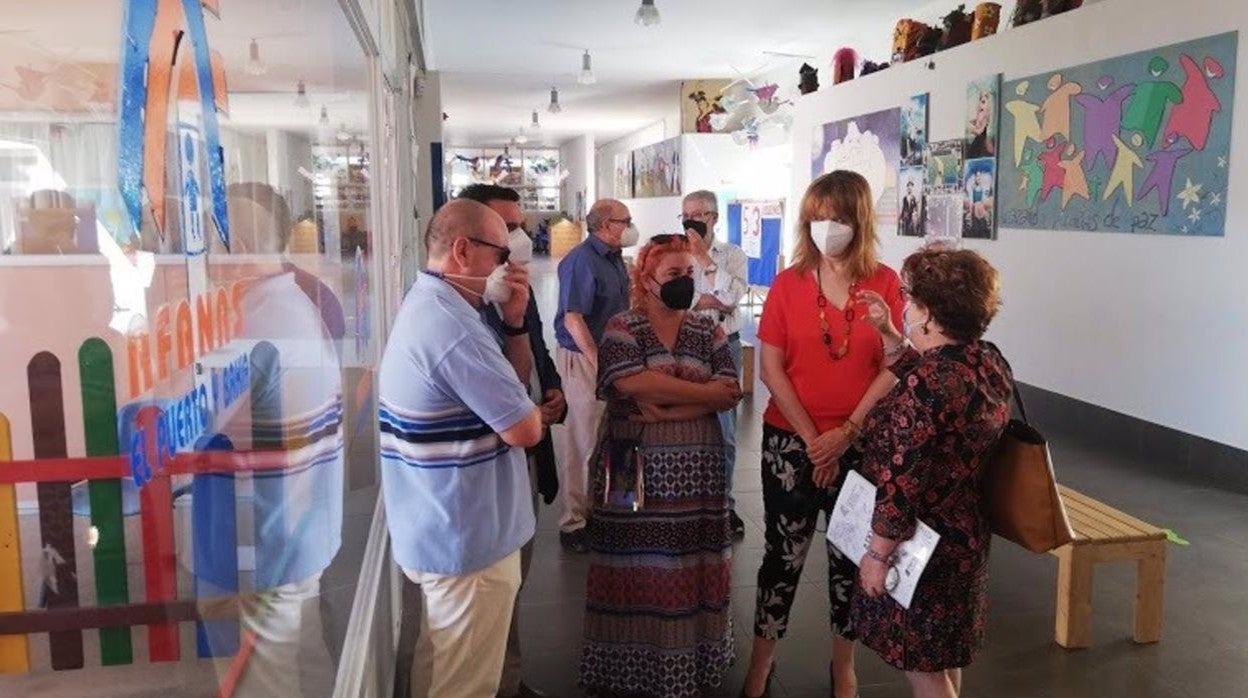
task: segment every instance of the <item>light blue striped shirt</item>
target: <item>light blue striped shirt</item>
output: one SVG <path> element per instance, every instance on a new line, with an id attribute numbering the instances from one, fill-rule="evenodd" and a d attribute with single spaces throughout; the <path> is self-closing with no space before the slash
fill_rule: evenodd
<path id="1" fill-rule="evenodd" d="M 534 409 L 533 403 L 478 312 L 441 278 L 422 272 L 399 310 L 381 365 L 379 383 L 382 483 L 395 560 L 405 570 L 458 577 L 485 568 L 514 552 L 534 536 L 535 523 L 528 471 L 523 449 L 507 447 L 498 434 L 514 426 Z"/>

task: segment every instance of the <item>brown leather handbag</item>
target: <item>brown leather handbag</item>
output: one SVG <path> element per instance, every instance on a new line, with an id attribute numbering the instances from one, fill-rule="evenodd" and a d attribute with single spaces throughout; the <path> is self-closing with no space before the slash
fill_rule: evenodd
<path id="1" fill-rule="evenodd" d="M 1012 390 L 1021 419 L 1011 419 L 1001 437 L 985 474 L 983 496 L 985 512 L 994 533 L 1032 552 L 1045 553 L 1072 542 L 1074 535 L 1058 490 L 1047 442 L 1044 436 L 1029 424 L 1024 404 L 1016 383 L 1012 383 Z M 1010 364 L 1001 356 L 1008 369 Z M 999 355 L 1000 350 L 990 344 Z"/>

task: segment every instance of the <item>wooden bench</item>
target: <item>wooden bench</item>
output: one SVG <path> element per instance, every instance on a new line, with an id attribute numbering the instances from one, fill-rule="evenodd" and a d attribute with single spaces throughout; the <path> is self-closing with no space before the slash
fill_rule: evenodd
<path id="1" fill-rule="evenodd" d="M 1134 561 L 1137 565 L 1137 583 L 1134 616 L 1134 642 L 1152 643 L 1160 640 L 1163 617 L 1167 533 L 1161 528 L 1148 524 L 1068 487 L 1058 486 L 1075 535 L 1075 541 L 1052 552 L 1059 558 L 1055 634 L 1055 642 L 1066 648 L 1084 648 L 1091 644 L 1093 570 L 1097 562 Z"/>

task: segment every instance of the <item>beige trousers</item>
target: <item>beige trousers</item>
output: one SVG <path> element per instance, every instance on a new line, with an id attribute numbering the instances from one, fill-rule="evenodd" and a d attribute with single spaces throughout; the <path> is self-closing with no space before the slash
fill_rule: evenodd
<path id="1" fill-rule="evenodd" d="M 560 493 L 563 508 L 559 523 L 560 531 L 571 532 L 584 528 L 589 514 L 588 475 L 589 460 L 596 445 L 600 423 L 605 410 L 605 403 L 596 398 L 597 378 L 596 371 L 582 354 L 559 347 L 557 351 L 556 361 L 568 407 L 562 435 L 559 463 Z"/>
<path id="2" fill-rule="evenodd" d="M 421 639 L 418 643 L 412 675 L 412 694 L 414 698 L 494 698 L 499 689 L 512 613 L 521 581 L 520 554 L 518 550 L 488 568 L 463 576 L 443 576 L 404 570 L 406 576 L 420 587 L 423 605 Z M 420 645 L 425 645 L 429 650 L 423 653 Z M 426 657 L 428 668 L 421 667 Z"/>

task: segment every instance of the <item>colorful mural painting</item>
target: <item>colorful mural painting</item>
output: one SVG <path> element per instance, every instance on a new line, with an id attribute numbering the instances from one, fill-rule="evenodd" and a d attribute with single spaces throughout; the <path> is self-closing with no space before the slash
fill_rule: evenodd
<path id="1" fill-rule="evenodd" d="M 682 192 L 681 187 L 681 164 L 680 159 L 681 141 L 679 137 L 637 149 L 632 152 L 633 162 L 633 197 L 638 198 L 663 197 L 679 196 Z"/>
<path id="2" fill-rule="evenodd" d="M 891 226 L 897 224 L 899 217 L 899 167 L 901 160 L 901 108 L 894 108 L 829 123 L 816 127 L 812 142 L 811 163 L 812 179 L 824 173 L 844 169 L 857 172 L 866 178 L 875 197 L 877 224 Z"/>
<path id="3" fill-rule="evenodd" d="M 1000 180 L 1002 226 L 1016 228 L 1218 236 L 1224 235 L 1238 33 L 1232 32 L 1007 82 L 1003 88 L 1005 118 Z"/>

